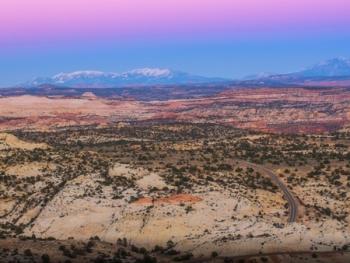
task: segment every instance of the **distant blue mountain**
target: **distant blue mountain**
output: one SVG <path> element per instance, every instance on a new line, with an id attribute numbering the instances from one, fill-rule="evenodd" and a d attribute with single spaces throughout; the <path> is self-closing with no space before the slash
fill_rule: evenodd
<path id="1" fill-rule="evenodd" d="M 350 76 L 350 60 L 345 58 L 335 58 L 317 64 L 309 68 L 293 73 L 289 74 L 292 75 L 302 77 L 335 77 Z"/>
<path id="2" fill-rule="evenodd" d="M 298 84 L 302 85 L 309 81 L 319 81 L 320 83 L 323 81 L 333 81 L 350 80 L 350 60 L 345 58 L 333 58 L 317 64 L 311 67 L 294 72 L 285 74 L 263 74 L 253 75 L 242 80 L 238 84 L 245 85 L 251 85 L 264 86 L 268 85 L 272 86 L 289 85 Z"/>
<path id="3" fill-rule="evenodd" d="M 283 74 L 262 73 L 246 77 L 240 80 L 232 80 L 220 78 L 213 78 L 193 75 L 183 72 L 166 69 L 156 68 L 147 68 L 137 69 L 122 73 L 116 73 L 96 71 L 78 71 L 67 73 L 61 73 L 48 78 L 37 78 L 31 81 L 22 86 L 29 87 L 37 87 L 46 84 L 65 87 L 82 88 L 98 88 L 146 86 L 169 85 L 187 85 L 210 84 L 217 84 L 230 83 L 231 85 L 254 86 L 275 86 L 292 85 L 297 84 L 302 85 L 309 81 L 327 81 L 350 80 L 350 60 L 343 58 L 334 58 L 317 64 L 311 67 L 295 72 Z"/>
<path id="4" fill-rule="evenodd" d="M 193 75 L 186 73 L 167 69 L 153 68 L 143 68 L 141 69 L 137 69 L 122 73 L 112 73 L 97 71 L 78 71 L 67 73 L 61 73 L 49 78 L 37 78 L 25 85 L 28 86 L 37 86 L 45 84 L 49 84 L 61 86 L 76 87 L 107 87 L 130 86 L 164 85 L 181 85 L 190 84 L 213 83 L 229 81 L 227 79 L 206 77 Z"/>

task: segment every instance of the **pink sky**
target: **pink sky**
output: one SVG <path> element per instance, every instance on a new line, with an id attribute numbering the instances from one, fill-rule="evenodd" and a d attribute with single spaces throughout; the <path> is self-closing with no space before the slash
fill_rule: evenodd
<path id="1" fill-rule="evenodd" d="M 126 39 L 136 37 L 150 38 L 157 37 L 169 37 L 186 38 L 194 35 L 209 36 L 218 34 L 230 36 L 244 32 L 268 32 L 283 33 L 286 29 L 305 30 L 346 28 L 350 23 L 350 0 L 204 0 L 0 0 L 0 42 L 26 41 L 38 38 L 58 39 L 121 38 Z"/>

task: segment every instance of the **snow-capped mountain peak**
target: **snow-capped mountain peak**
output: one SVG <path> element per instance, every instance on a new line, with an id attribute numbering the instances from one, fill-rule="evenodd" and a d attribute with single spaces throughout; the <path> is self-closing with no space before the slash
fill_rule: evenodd
<path id="1" fill-rule="evenodd" d="M 57 74 L 52 77 L 52 80 L 56 81 L 58 83 L 64 83 L 64 82 L 76 79 L 80 79 L 85 78 L 90 79 L 104 77 L 109 76 L 111 77 L 115 75 L 115 73 L 107 73 L 100 71 L 87 70 L 85 71 L 76 71 L 68 73 L 64 73 L 64 72 Z"/>
<path id="2" fill-rule="evenodd" d="M 172 71 L 168 69 L 156 68 L 141 68 L 139 69 L 135 69 L 124 73 L 124 74 L 129 75 L 141 75 L 149 77 L 166 77 L 171 75 L 172 73 Z"/>
<path id="3" fill-rule="evenodd" d="M 217 78 L 211 78 L 198 76 L 163 68 L 139 68 L 121 73 L 96 71 L 94 70 L 84 70 L 65 73 L 63 72 L 48 78 L 37 78 L 28 84 L 30 86 L 37 86 L 43 84 L 50 84 L 63 86 L 76 87 L 113 87 L 135 85 L 154 85 L 193 84 L 217 82 L 227 81 L 226 80 Z"/>
<path id="4" fill-rule="evenodd" d="M 284 84 L 288 84 L 289 85 L 293 84 L 302 85 L 304 84 L 309 85 L 327 85 L 343 85 L 347 86 L 348 80 L 350 80 L 350 60 L 343 57 L 335 58 L 323 61 L 312 66 L 299 71 L 283 74 L 276 74 L 260 78 L 258 76 L 250 79 L 245 84 L 249 83 L 250 85 L 255 84 L 260 85 L 275 85 L 280 86 Z"/>
<path id="5" fill-rule="evenodd" d="M 301 74 L 306 77 L 320 77 L 318 76 L 327 77 L 348 76 L 350 75 L 350 60 L 342 57 L 337 57 L 339 58 L 328 59 L 330 60 L 323 61 L 313 66 L 299 72 L 297 74 Z"/>
<path id="6" fill-rule="evenodd" d="M 327 66 L 332 65 L 345 65 L 350 66 L 350 60 L 344 57 L 338 57 L 334 58 L 326 60 L 320 62 L 314 66 L 313 67 Z"/>

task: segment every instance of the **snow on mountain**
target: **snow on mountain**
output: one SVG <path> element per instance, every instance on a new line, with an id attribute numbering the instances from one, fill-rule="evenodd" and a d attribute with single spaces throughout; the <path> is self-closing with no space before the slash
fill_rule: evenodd
<path id="1" fill-rule="evenodd" d="M 60 73 L 50 78 L 37 78 L 28 84 L 34 86 L 45 84 L 49 84 L 76 87 L 85 87 L 89 86 L 98 87 L 114 87 L 132 85 L 162 85 L 185 84 L 195 84 L 217 82 L 225 81 L 224 79 L 216 78 L 212 78 L 197 76 L 182 72 L 159 68 L 141 68 L 121 73 L 107 72 L 87 70 L 88 71 L 79 71 L 64 73 Z"/>
<path id="2" fill-rule="evenodd" d="M 114 75 L 114 73 L 106 73 L 99 71 L 74 71 L 76 72 L 66 73 L 60 73 L 52 77 L 52 80 L 56 81 L 58 83 L 64 83 L 64 82 L 76 79 L 80 79 L 85 78 L 89 79 L 105 77 L 113 77 Z"/>
<path id="3" fill-rule="evenodd" d="M 149 77 L 167 77 L 171 75 L 172 73 L 172 71 L 168 69 L 154 68 L 140 68 L 142 69 L 137 69 L 124 73 L 126 75 L 141 75 Z"/>
<path id="4" fill-rule="evenodd" d="M 214 78 L 192 75 L 184 72 L 161 68 L 142 68 L 120 73 L 96 71 L 92 70 L 61 73 L 48 78 L 38 78 L 29 83 L 24 86 L 37 86 L 45 84 L 50 84 L 59 86 L 74 87 L 90 87 L 94 88 L 107 87 L 139 86 L 162 85 L 178 85 L 195 84 L 218 83 L 225 83 L 231 81 L 227 79 Z M 346 79 L 350 79 L 350 60 L 345 58 L 334 58 L 322 62 L 308 68 L 296 72 L 285 74 L 275 74 L 263 72 L 255 75 L 248 76 L 235 82 L 239 84 L 252 85 L 276 85 L 291 84 L 295 83 L 300 84 L 316 80 L 319 81 L 334 81 Z"/>
<path id="5" fill-rule="evenodd" d="M 337 81 L 341 81 L 350 79 L 350 60 L 345 58 L 334 58 L 318 63 L 311 67 L 294 72 L 285 74 L 275 74 L 264 76 L 260 76 L 258 75 L 252 76 L 244 82 L 244 84 L 259 85 L 270 85 L 297 84 L 303 84 L 312 81 L 319 81 L 317 82 L 312 82 L 316 85 L 319 84 L 323 81 L 328 83 L 333 80 L 332 85 L 337 84 Z"/>
<path id="6" fill-rule="evenodd" d="M 350 76 L 350 60 L 345 58 L 334 58 L 319 63 L 311 67 L 305 69 L 298 72 L 293 73 L 289 74 L 292 75 L 302 77 L 337 77 Z"/>

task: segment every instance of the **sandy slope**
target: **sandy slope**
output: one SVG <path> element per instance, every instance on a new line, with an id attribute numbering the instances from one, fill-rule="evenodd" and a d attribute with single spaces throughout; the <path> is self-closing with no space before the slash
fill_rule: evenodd
<path id="1" fill-rule="evenodd" d="M 36 148 L 41 149 L 47 149 L 48 147 L 46 144 L 42 143 L 36 143 L 26 142 L 18 139 L 18 138 L 11 134 L 5 133 L 0 133 L 0 150 L 12 148 L 16 148 L 26 150 L 32 150 Z"/>
<path id="2" fill-rule="evenodd" d="M 150 179 L 163 182 L 157 174 L 144 172 L 143 177 L 137 180 L 138 185 L 135 189 L 131 189 L 124 193 L 125 198 L 119 199 L 112 199 L 113 190 L 109 187 L 104 187 L 100 197 L 84 197 L 85 189 L 95 188 L 98 177 L 94 175 L 79 177 L 68 183 L 64 188 L 44 209 L 34 223 L 24 231 L 28 235 L 34 234 L 39 237 L 54 237 L 60 239 L 74 238 L 84 240 L 96 235 L 109 242 L 114 242 L 119 238 L 127 237 L 132 243 L 149 248 L 159 245 L 165 246 L 168 240 L 174 241 L 178 250 L 190 251 L 196 255 L 210 255 L 211 251 L 216 251 L 225 256 L 260 253 L 309 250 L 311 246 L 316 245 L 320 251 L 329 249 L 332 244 L 340 245 L 349 240 L 338 223 L 330 221 L 323 223 L 306 225 L 299 223 L 292 223 L 282 228 L 274 227 L 273 223 L 286 223 L 287 217 L 275 216 L 276 211 L 282 215 L 285 211 L 281 194 L 271 195 L 261 190 L 257 194 L 259 201 L 252 200 L 223 189 L 211 190 L 204 188 L 195 188 L 188 196 L 184 195 L 165 196 L 157 198 L 147 198 L 148 194 L 146 190 Z M 146 197 L 132 202 L 128 198 L 138 193 Z M 266 213 L 263 218 L 257 216 L 262 209 Z M 121 165 L 120 170 L 125 171 L 125 165 Z M 128 167 L 128 172 L 133 173 L 132 167 Z M 113 171 L 118 170 L 116 164 Z"/>

